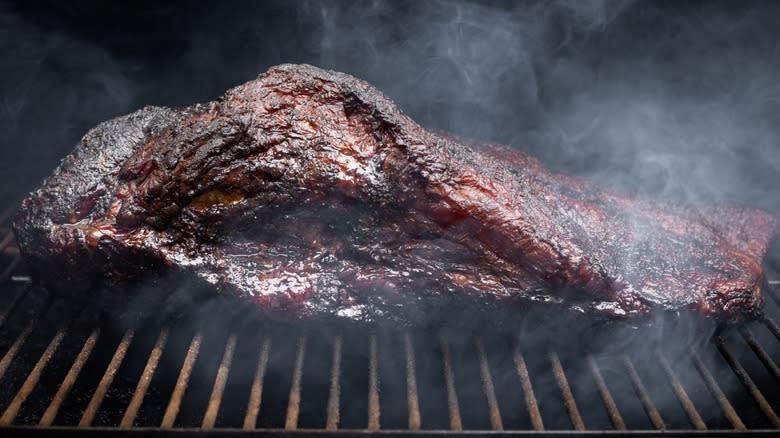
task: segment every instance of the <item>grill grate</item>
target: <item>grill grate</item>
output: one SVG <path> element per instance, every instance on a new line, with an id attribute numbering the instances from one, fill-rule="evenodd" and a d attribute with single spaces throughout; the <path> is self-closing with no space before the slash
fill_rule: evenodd
<path id="1" fill-rule="evenodd" d="M 514 325 L 454 327 L 442 326 L 434 336 L 428 326 L 403 328 L 381 325 L 271 322 L 242 307 L 217 297 L 199 298 L 182 293 L 156 303 L 158 312 L 147 312 L 145 295 L 116 312 L 104 301 L 76 306 L 59 297 L 51 297 L 29 281 L 8 225 L 8 209 L 0 235 L 0 433 L 26 435 L 65 433 L 75 427 L 97 431 L 160 433 L 173 429 L 190 433 L 258 431 L 276 434 L 298 430 L 361 433 L 381 430 L 406 435 L 438 430 L 461 431 L 630 431 L 713 430 L 767 432 L 780 428 L 780 344 L 778 280 L 768 281 L 765 319 L 722 330 L 686 326 L 684 322 L 656 324 L 653 330 L 613 327 L 627 335 L 619 343 L 594 344 L 588 331 L 563 343 L 556 334 L 543 336 L 550 326 L 526 319 Z M 671 335 L 686 340 L 667 345 Z"/>

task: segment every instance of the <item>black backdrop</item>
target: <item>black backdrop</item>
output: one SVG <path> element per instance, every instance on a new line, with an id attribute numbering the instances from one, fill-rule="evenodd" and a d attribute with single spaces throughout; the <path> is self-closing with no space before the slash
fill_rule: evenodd
<path id="1" fill-rule="evenodd" d="M 147 105 L 180 106 L 216 98 L 227 88 L 245 82 L 275 64 L 304 62 L 349 73 L 369 81 L 398 102 L 401 108 L 425 126 L 507 144 L 540 157 L 553 168 L 580 174 L 619 189 L 688 200 L 727 201 L 762 206 L 780 215 L 780 199 L 777 189 L 780 149 L 780 1 L 546 1 L 500 2 L 496 1 L 298 2 L 283 1 L 165 2 L 150 1 L 114 2 L 78 0 L 5 2 L 0 4 L 0 192 L 5 200 L 31 187 L 49 172 L 92 125 Z"/>

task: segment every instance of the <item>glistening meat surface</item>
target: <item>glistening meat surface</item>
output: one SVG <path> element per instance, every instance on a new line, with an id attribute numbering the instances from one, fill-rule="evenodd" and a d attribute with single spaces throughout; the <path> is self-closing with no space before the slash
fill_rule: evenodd
<path id="1" fill-rule="evenodd" d="M 696 208 L 615 194 L 574 177 L 553 173 L 532 158 L 511 149 L 492 145 L 471 145 L 425 130 L 400 112 L 390 100 L 368 84 L 350 76 L 303 65 L 281 65 L 228 92 L 219 101 L 176 110 L 151 106 L 93 128 L 47 180 L 25 200 L 13 227 L 22 249 L 39 277 L 55 289 L 86 290 L 105 280 L 116 282 L 171 268 L 212 284 L 217 290 L 245 297 L 261 307 L 293 315 L 333 314 L 356 318 L 375 317 L 382 313 L 402 312 L 429 298 L 467 296 L 482 302 L 554 302 L 577 311 L 626 318 L 647 315 L 655 309 L 692 310 L 707 316 L 736 317 L 758 314 L 761 306 L 762 260 L 775 234 L 776 221 L 760 210 L 725 206 Z"/>

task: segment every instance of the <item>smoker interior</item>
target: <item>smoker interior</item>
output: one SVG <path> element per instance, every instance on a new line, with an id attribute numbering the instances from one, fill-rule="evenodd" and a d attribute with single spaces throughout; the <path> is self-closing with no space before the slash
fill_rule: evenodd
<path id="1" fill-rule="evenodd" d="M 441 317 L 427 324 L 355 323 L 324 321 L 293 322 L 277 320 L 229 299 L 181 288 L 146 288 L 127 300 L 105 291 L 85 302 L 53 296 L 29 281 L 9 224 L 18 203 L 10 201 L 2 214 L 0 233 L 0 434 L 32 436 L 55 435 L 74 431 L 121 434 L 282 434 L 304 432 L 364 434 L 374 430 L 409 435 L 455 431 L 528 431 L 532 432 L 621 430 L 645 433 L 675 430 L 775 433 L 780 426 L 780 327 L 780 275 L 768 264 L 765 319 L 725 328 L 696 318 L 664 316 L 638 329 L 625 323 L 589 324 L 545 310 L 473 313 L 467 309 L 443 311 Z"/>

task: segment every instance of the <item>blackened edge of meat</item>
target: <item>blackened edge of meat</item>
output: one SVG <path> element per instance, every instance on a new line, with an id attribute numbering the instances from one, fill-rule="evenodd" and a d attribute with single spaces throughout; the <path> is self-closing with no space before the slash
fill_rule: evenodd
<path id="1" fill-rule="evenodd" d="M 88 245 L 87 241 L 96 237 L 85 233 L 83 228 L 73 225 L 88 216 L 95 217 L 106 214 L 110 201 L 117 189 L 117 175 L 129 157 L 136 153 L 148 136 L 158 128 L 168 126 L 178 115 L 171 109 L 148 106 L 131 114 L 103 122 L 88 132 L 70 154 L 62 160 L 51 176 L 47 177 L 40 187 L 24 200 L 13 226 L 21 252 L 25 257 L 34 279 L 43 281 L 48 288 L 67 295 L 78 295 L 105 284 L 117 283 L 129 276 L 159 268 L 159 262 L 151 259 L 148 254 L 129 251 L 107 253 L 92 249 L 101 245 Z M 126 274 L 111 268 L 113 263 L 122 263 L 131 268 Z"/>

